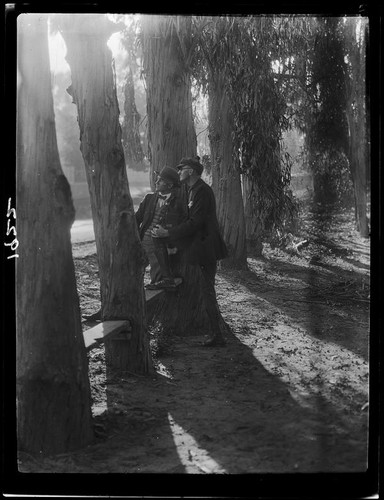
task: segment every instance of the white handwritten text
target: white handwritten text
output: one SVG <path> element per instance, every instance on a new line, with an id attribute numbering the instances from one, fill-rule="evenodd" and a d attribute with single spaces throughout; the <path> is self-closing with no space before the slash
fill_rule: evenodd
<path id="1" fill-rule="evenodd" d="M 15 226 L 11 226 L 11 221 L 10 217 L 13 216 L 16 222 L 16 210 L 13 208 L 11 208 L 11 198 L 9 198 L 8 201 L 7 218 L 8 216 L 7 226 L 7 230 L 6 235 L 9 236 L 13 231 L 14 240 L 10 243 L 4 243 L 5 246 L 10 246 L 10 247 L 13 252 L 16 251 L 17 247 L 19 246 L 19 242 L 16 237 L 16 228 Z M 19 256 L 19 255 L 15 253 L 15 254 L 8 256 L 7 259 L 16 258 L 20 257 Z"/>

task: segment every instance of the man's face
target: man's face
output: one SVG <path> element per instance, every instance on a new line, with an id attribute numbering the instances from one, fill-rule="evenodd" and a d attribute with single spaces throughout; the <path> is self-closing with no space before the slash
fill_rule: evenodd
<path id="1" fill-rule="evenodd" d="M 157 177 L 157 179 L 155 183 L 155 190 L 160 193 L 165 194 L 169 193 L 171 190 L 171 185 L 165 181 L 160 177 Z"/>
<path id="2" fill-rule="evenodd" d="M 193 169 L 189 167 L 183 167 L 178 170 L 180 181 L 182 183 L 188 182 L 187 181 L 191 175 L 191 174 L 193 171 Z"/>

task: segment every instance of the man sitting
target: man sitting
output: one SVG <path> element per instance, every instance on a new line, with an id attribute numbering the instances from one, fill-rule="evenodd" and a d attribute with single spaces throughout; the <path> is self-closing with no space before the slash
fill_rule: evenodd
<path id="1" fill-rule="evenodd" d="M 155 192 L 147 194 L 141 202 L 135 215 L 144 251 L 147 257 L 150 268 L 150 284 L 145 287 L 149 289 L 168 289 L 173 290 L 177 288 L 173 276 L 172 267 L 176 268 L 176 261 L 171 267 L 170 254 L 177 262 L 177 249 L 166 241 L 152 238 L 152 230 L 159 225 L 169 229 L 174 226 L 181 223 L 186 217 L 187 210 L 185 202 L 181 199 L 179 176 L 175 168 L 165 166 L 157 176 L 155 184 Z M 101 320 L 101 309 L 90 316 L 84 316 L 86 321 L 97 321 Z"/>
<path id="2" fill-rule="evenodd" d="M 158 175 L 155 185 L 155 192 L 147 194 L 141 203 L 136 213 L 136 218 L 138 225 L 140 238 L 150 266 L 150 274 L 151 280 L 150 284 L 145 287 L 148 289 L 175 289 L 176 285 L 174 279 L 171 263 L 171 255 L 176 257 L 177 253 L 176 247 L 163 239 L 153 238 L 152 233 L 153 229 L 159 226 L 169 229 L 179 224 L 186 218 L 187 212 L 187 207 L 181 198 L 179 177 L 176 169 L 165 166 Z"/>

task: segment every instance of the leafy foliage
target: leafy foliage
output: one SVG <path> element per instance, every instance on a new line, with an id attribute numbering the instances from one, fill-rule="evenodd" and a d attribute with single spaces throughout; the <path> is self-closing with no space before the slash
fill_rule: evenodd
<path id="1" fill-rule="evenodd" d="M 342 151 L 336 150 L 324 150 L 312 155 L 309 164 L 314 175 L 315 197 L 314 201 L 320 203 L 341 204 L 344 206 L 351 206 L 353 203 L 353 187 L 348 158 Z"/>
<path id="2" fill-rule="evenodd" d="M 348 129 L 345 115 L 346 99 L 344 69 L 344 53 L 339 28 L 339 18 L 319 18 L 317 34 L 314 41 L 313 57 L 311 66 L 312 116 L 308 121 L 308 145 L 311 149 L 315 148 L 320 151 L 332 148 L 346 151 L 348 146 Z"/>
<path id="3" fill-rule="evenodd" d="M 318 202 L 342 202 L 349 203 L 352 196 L 353 187 L 351 181 L 348 156 L 349 150 L 349 136 L 346 115 L 347 102 L 346 81 L 348 76 L 345 63 L 345 50 L 343 45 L 342 18 L 317 18 L 313 38 L 313 46 L 311 51 L 310 64 L 308 69 L 310 84 L 308 88 L 305 124 L 306 139 L 305 143 L 309 160 L 309 165 L 314 174 L 315 197 Z"/>
<path id="4" fill-rule="evenodd" d="M 246 194 L 258 227 L 265 231 L 270 231 L 283 226 L 285 220 L 295 214 L 296 206 L 289 188 L 291 164 L 289 155 L 284 154 L 281 148 L 282 132 L 291 126 L 290 111 L 288 104 L 292 86 L 282 84 L 276 80 L 273 65 L 274 60 L 285 61 L 302 39 L 305 26 L 303 20 L 260 16 L 258 17 L 241 17 L 195 18 L 193 36 L 199 41 L 195 55 L 192 60 L 194 76 L 204 92 L 208 91 L 209 85 L 215 85 L 217 78 L 223 78 L 226 83 L 226 91 L 230 101 L 233 118 L 233 137 L 234 145 L 233 156 L 237 161 L 233 164 L 239 164 L 240 171 L 248 180 L 247 184 L 250 188 Z"/>
<path id="5" fill-rule="evenodd" d="M 122 46 L 125 51 L 125 57 L 121 92 L 124 102 L 122 126 L 122 141 L 126 160 L 130 168 L 134 170 L 142 170 L 146 168 L 144 151 L 145 147 L 145 143 L 144 138 L 145 134 L 142 128 L 143 119 L 138 109 L 137 103 L 143 100 L 143 90 L 139 84 L 141 69 L 138 62 L 140 57 L 141 51 L 138 34 L 139 30 L 138 20 L 133 15 L 116 15 L 116 22 L 124 23 L 125 28 L 122 30 L 120 39 Z M 145 109 L 145 99 L 140 108 Z"/>

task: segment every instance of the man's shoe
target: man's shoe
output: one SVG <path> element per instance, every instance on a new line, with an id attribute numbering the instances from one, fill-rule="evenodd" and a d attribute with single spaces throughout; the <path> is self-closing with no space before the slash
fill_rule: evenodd
<path id="1" fill-rule="evenodd" d="M 226 344 L 225 339 L 220 336 L 214 336 L 203 342 L 202 345 L 204 347 L 218 347 L 225 346 Z"/>
<path id="2" fill-rule="evenodd" d="M 101 308 L 100 310 L 93 314 L 89 316 L 83 316 L 83 318 L 87 321 L 101 321 Z"/>
<path id="3" fill-rule="evenodd" d="M 155 283 L 146 285 L 145 289 L 152 290 L 160 290 L 164 289 L 169 290 L 173 290 L 177 288 L 177 286 L 174 280 L 175 279 L 165 278 Z"/>

